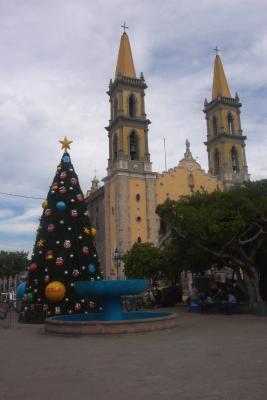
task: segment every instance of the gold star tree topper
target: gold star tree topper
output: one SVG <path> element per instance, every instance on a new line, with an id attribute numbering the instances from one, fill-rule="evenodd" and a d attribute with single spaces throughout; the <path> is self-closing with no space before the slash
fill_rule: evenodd
<path id="1" fill-rule="evenodd" d="M 62 145 L 62 149 L 64 149 L 64 152 L 68 152 L 68 149 L 70 149 L 70 145 L 73 141 L 67 139 L 66 135 L 64 138 L 64 140 L 59 140 L 59 143 L 63 144 Z"/>

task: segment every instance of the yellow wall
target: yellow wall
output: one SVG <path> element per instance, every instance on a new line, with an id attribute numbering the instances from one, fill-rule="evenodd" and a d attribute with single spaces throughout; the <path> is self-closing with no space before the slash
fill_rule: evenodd
<path id="1" fill-rule="evenodd" d="M 144 180 L 136 179 L 131 179 L 129 182 L 129 201 L 131 220 L 131 244 L 135 243 L 139 235 L 143 242 L 147 241 L 147 221 L 146 198 L 146 189 Z M 136 196 L 138 193 L 140 196 L 140 202 L 136 201 Z M 141 217 L 141 221 L 139 223 L 136 219 L 138 216 Z"/>
<path id="2" fill-rule="evenodd" d="M 188 184 L 188 176 L 191 174 L 194 178 L 194 183 L 195 185 L 193 190 L 196 191 L 200 190 L 203 188 L 210 192 L 215 191 L 218 187 L 223 191 L 223 184 L 214 177 L 202 170 L 200 166 L 197 162 L 189 160 L 182 160 L 179 164 L 179 166 L 164 173 L 158 176 L 156 182 L 156 188 L 157 204 L 161 204 L 168 198 L 173 200 L 177 200 L 180 196 L 184 195 L 188 195 L 192 193 L 192 192 Z M 188 171 L 188 166 L 193 166 L 192 171 Z"/>
<path id="3" fill-rule="evenodd" d="M 144 130 L 140 128 L 134 128 L 134 131 L 137 133 L 138 137 L 138 145 L 139 155 L 140 157 L 144 157 L 145 150 L 144 135 Z M 128 154 L 129 152 L 129 147 L 128 149 L 129 141 L 129 135 L 132 133 L 133 129 L 132 127 L 123 126 L 123 150 L 125 154 Z"/>
<path id="4" fill-rule="evenodd" d="M 124 114 L 128 116 L 129 116 L 128 101 L 129 98 L 131 94 L 133 94 L 135 98 L 136 102 L 136 115 L 138 118 L 141 114 L 141 98 L 140 93 L 136 92 L 137 91 L 132 92 L 124 90 L 123 93 L 123 106 Z"/>

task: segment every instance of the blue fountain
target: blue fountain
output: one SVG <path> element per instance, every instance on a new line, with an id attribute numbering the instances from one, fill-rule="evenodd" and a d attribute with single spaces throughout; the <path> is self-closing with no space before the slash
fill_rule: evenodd
<path id="1" fill-rule="evenodd" d="M 75 283 L 75 290 L 79 296 L 87 298 L 100 298 L 103 305 L 103 311 L 98 313 L 78 314 L 56 316 L 47 319 L 45 326 L 46 332 L 52 333 L 71 334 L 105 334 L 130 333 L 150 331 L 171 328 L 177 325 L 177 314 L 166 312 L 146 312 L 142 311 L 128 312 L 123 312 L 122 300 L 122 296 L 133 295 L 138 295 L 148 288 L 149 281 L 140 279 L 130 279 L 128 280 L 115 280 L 83 281 L 79 281 Z"/>

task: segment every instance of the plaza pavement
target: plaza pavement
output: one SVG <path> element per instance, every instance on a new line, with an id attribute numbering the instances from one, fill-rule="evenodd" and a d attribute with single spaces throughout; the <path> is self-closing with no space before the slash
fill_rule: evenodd
<path id="1" fill-rule="evenodd" d="M 40 325 L 22 325 L 11 321 L 11 325 L 6 321 L 0 321 L 0 400 L 6 400 L 132 400 L 156 400 L 160 399 L 181 400 L 263 400 L 267 398 L 267 318 L 246 314 L 228 316 L 222 315 L 202 315 L 187 313 L 184 308 L 174 308 L 179 314 L 179 326 L 173 330 L 131 335 L 82 337 L 67 337 L 46 335 Z"/>

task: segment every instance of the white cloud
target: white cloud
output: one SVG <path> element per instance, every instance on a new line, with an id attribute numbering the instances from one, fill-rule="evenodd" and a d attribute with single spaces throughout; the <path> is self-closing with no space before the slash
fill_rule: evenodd
<path id="1" fill-rule="evenodd" d="M 217 44 L 222 50 L 222 58 L 232 94 L 237 91 L 243 104 L 242 121 L 244 132 L 248 137 L 246 148 L 249 170 L 254 178 L 267 176 L 266 151 L 267 120 L 265 107 L 267 96 L 267 30 L 266 21 L 267 3 L 262 0 L 250 2 L 228 0 L 217 4 L 215 13 L 213 0 L 192 1 L 160 0 L 136 0 L 133 7 L 123 0 L 96 0 L 92 2 L 85 0 L 29 0 L 25 2 L 1 1 L 0 21 L 1 25 L 0 48 L 1 67 L 0 74 L 0 124 L 1 144 L 0 149 L 1 191 L 40 197 L 46 196 L 62 153 L 57 141 L 66 135 L 73 140 L 71 156 L 83 190 L 88 190 L 96 167 L 98 177 L 103 178 L 106 173 L 108 153 L 108 138 L 104 128 L 109 123 L 109 100 L 106 92 L 109 81 L 114 75 L 122 22 L 126 21 L 130 28 L 129 33 L 137 74 L 143 71 L 147 82 L 146 105 L 147 116 L 152 122 L 149 133 L 149 144 L 154 170 L 159 171 L 164 170 L 163 138 L 166 138 L 169 168 L 176 165 L 183 156 L 186 138 L 190 139 L 193 154 L 203 167 L 207 169 L 207 157 L 204 143 L 206 136 L 205 118 L 202 112 L 204 97 L 210 98 L 214 55 L 212 50 Z M 10 220 L 13 224 L 1 224 L 2 232 L 33 234 L 36 220 L 41 214 L 40 201 L 21 203 L 16 199 L 5 200 L 5 209 L 20 208 Z M 16 243 L 22 243 L 22 237 Z"/>

